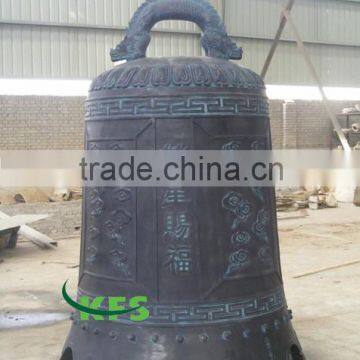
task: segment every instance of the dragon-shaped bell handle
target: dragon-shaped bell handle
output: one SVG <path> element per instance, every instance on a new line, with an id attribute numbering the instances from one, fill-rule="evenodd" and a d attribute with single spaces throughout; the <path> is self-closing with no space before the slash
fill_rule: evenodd
<path id="1" fill-rule="evenodd" d="M 163 20 L 181 20 L 190 21 L 196 23 L 202 31 L 201 43 L 207 56 L 229 60 L 229 59 L 238 60 L 242 59 L 243 50 L 239 47 L 230 38 L 227 33 L 223 22 L 214 7 L 206 0 L 147 0 L 135 13 L 129 25 L 124 39 L 115 49 L 111 50 L 111 58 L 113 62 L 124 60 L 133 60 L 146 57 L 146 51 L 150 42 L 151 38 L 150 32 L 154 25 Z"/>

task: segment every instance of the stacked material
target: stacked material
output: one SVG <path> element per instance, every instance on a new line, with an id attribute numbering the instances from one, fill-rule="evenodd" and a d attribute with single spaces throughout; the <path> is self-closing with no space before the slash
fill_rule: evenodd
<path id="1" fill-rule="evenodd" d="M 278 211 L 285 211 L 290 209 L 293 208 L 294 204 L 294 200 L 289 196 L 283 195 L 281 195 L 277 197 L 276 202 L 276 206 Z"/>
<path id="2" fill-rule="evenodd" d="M 360 104 L 358 104 L 352 107 L 348 107 L 343 109 L 342 112 L 344 114 L 351 114 L 360 112 Z"/>
<path id="3" fill-rule="evenodd" d="M 309 197 L 309 208 L 312 210 L 316 210 L 320 209 L 325 208 L 325 196 L 323 195 L 313 195 Z"/>
<path id="4" fill-rule="evenodd" d="M 292 192 L 278 192 L 277 197 L 277 211 L 292 211 L 300 209 L 310 208 L 312 210 L 317 210 L 325 208 L 334 208 L 338 207 L 338 202 L 333 192 L 328 189 L 324 189 L 309 191 L 304 190 Z"/>
<path id="5" fill-rule="evenodd" d="M 312 194 L 304 190 L 292 191 L 289 190 L 285 191 L 278 191 L 277 196 L 276 202 L 278 211 L 294 211 L 299 209 L 303 209 L 308 207 L 308 197 Z"/>
<path id="6" fill-rule="evenodd" d="M 355 191 L 354 201 L 354 205 L 358 206 L 359 208 L 360 206 L 360 187 L 357 187 Z"/>

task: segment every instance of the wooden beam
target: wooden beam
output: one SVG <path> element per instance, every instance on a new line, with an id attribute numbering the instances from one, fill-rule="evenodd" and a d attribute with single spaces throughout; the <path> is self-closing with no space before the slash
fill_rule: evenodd
<path id="1" fill-rule="evenodd" d="M 347 140 L 337 119 L 330 106 L 329 101 L 324 90 L 322 82 L 312 62 L 309 54 L 305 47 L 300 34 L 288 10 L 285 7 L 282 12 L 283 15 L 286 19 L 293 31 L 299 49 L 302 55 L 303 56 L 311 74 L 320 92 L 327 112 L 332 122 L 336 132 L 345 151 L 351 151 L 351 148 Z"/>
<path id="2" fill-rule="evenodd" d="M 58 243 L 46 235 L 39 232 L 33 229 L 26 225 L 22 225 L 20 228 L 19 233 L 27 238 L 35 244 L 41 248 L 46 249 L 55 249 Z M 11 218 L 10 216 L 0 211 L 0 219 L 7 219 Z"/>
<path id="3" fill-rule="evenodd" d="M 283 32 L 286 25 L 287 21 L 286 17 L 282 14 L 281 15 L 280 24 L 276 34 L 271 48 L 264 65 L 263 69 L 261 73 L 261 78 L 264 80 L 267 74 L 270 65 L 276 51 Z M 294 5 L 295 1 L 296 0 L 289 0 L 288 4 L 284 8 L 289 12 L 291 11 Z"/>
<path id="4" fill-rule="evenodd" d="M 31 223 L 48 218 L 50 216 L 48 215 L 15 215 L 15 216 L 7 218 L 1 219 L 0 217 L 0 231 L 16 228 L 23 225 Z"/>
<path id="5" fill-rule="evenodd" d="M 357 261 L 354 261 L 346 263 L 328 267 L 315 270 L 305 273 L 293 276 L 293 278 L 297 279 L 321 273 L 326 272 L 333 270 L 340 269 L 346 267 L 352 266 L 360 264 L 360 260 L 355 260 Z"/>

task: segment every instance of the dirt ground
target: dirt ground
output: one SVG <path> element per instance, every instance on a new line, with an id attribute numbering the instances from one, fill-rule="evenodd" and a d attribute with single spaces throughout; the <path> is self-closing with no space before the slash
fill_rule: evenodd
<path id="1" fill-rule="evenodd" d="M 316 211 L 309 211 L 309 217 L 296 219 L 285 219 L 282 214 L 279 224 L 283 271 L 286 293 L 288 302 L 294 313 L 294 324 L 308 360 L 353 360 L 360 359 L 360 341 L 359 337 L 360 307 L 360 209 L 350 205 L 341 205 L 340 209 L 327 209 Z M 61 287 L 66 279 L 70 279 L 72 294 L 75 295 L 75 287 L 78 271 L 79 239 L 76 237 L 60 240 L 56 251 L 43 251 L 28 242 L 20 242 L 16 250 L 0 252 L 0 279 L 0 359 L 9 360 L 40 360 L 58 360 L 61 349 L 70 325 L 68 320 L 60 320 L 66 318 L 70 310 L 61 298 Z M 1 316 L 10 312 L 21 324 L 27 321 L 26 314 L 37 314 L 37 318 L 45 319 L 45 315 L 57 317 L 58 321 L 52 324 L 11 329 L 1 329 Z M 314 274 L 302 275 L 325 268 L 334 268 Z M 338 267 L 336 266 L 354 262 L 358 262 L 352 265 Z"/>

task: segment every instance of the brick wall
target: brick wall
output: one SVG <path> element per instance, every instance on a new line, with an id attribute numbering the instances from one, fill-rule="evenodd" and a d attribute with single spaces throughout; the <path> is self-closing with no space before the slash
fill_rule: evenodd
<path id="1" fill-rule="evenodd" d="M 76 200 L 76 201 L 49 203 L 24 203 L 13 205 L 0 205 L 0 210 L 8 215 L 12 216 L 20 214 L 47 214 L 51 216 L 46 219 L 38 221 L 29 225 L 33 228 L 43 233 L 53 237 L 59 237 L 68 235 L 72 235 L 76 233 L 80 234 L 79 230 L 81 225 L 81 200 Z"/>
<path id="2" fill-rule="evenodd" d="M 84 98 L 80 97 L 51 97 L 29 96 L 0 96 L 0 150 L 39 150 L 46 149 L 51 150 L 64 149 L 81 149 L 83 145 L 84 121 Z"/>
<path id="3" fill-rule="evenodd" d="M 25 149 L 81 149 L 83 145 L 84 121 L 84 97 L 47 97 L 25 96 L 0 96 L 0 150 Z M 332 134 L 332 126 L 322 103 L 318 101 L 297 101 L 286 105 L 287 114 L 285 126 L 283 119 L 283 101 L 271 101 L 270 106 L 272 133 L 274 148 L 323 148 L 329 148 Z M 338 113 L 345 107 L 353 106 L 354 102 L 335 102 L 331 102 L 334 113 Z"/>
<path id="4" fill-rule="evenodd" d="M 318 101 L 298 101 L 286 104 L 286 121 L 284 121 L 284 103 L 281 101 L 271 101 L 270 106 L 271 122 L 273 142 L 274 148 L 304 149 L 319 148 L 330 148 L 333 134 L 333 127 L 322 102 Z M 342 109 L 346 107 L 351 107 L 360 102 L 330 101 L 331 107 L 334 114 L 341 113 Z"/>
<path id="5" fill-rule="evenodd" d="M 281 101 L 271 101 L 270 104 L 270 115 L 271 123 L 272 143 L 274 148 L 281 148 L 282 146 L 283 140 L 283 129 L 284 131 L 282 119 L 283 117 L 283 102 Z"/>

